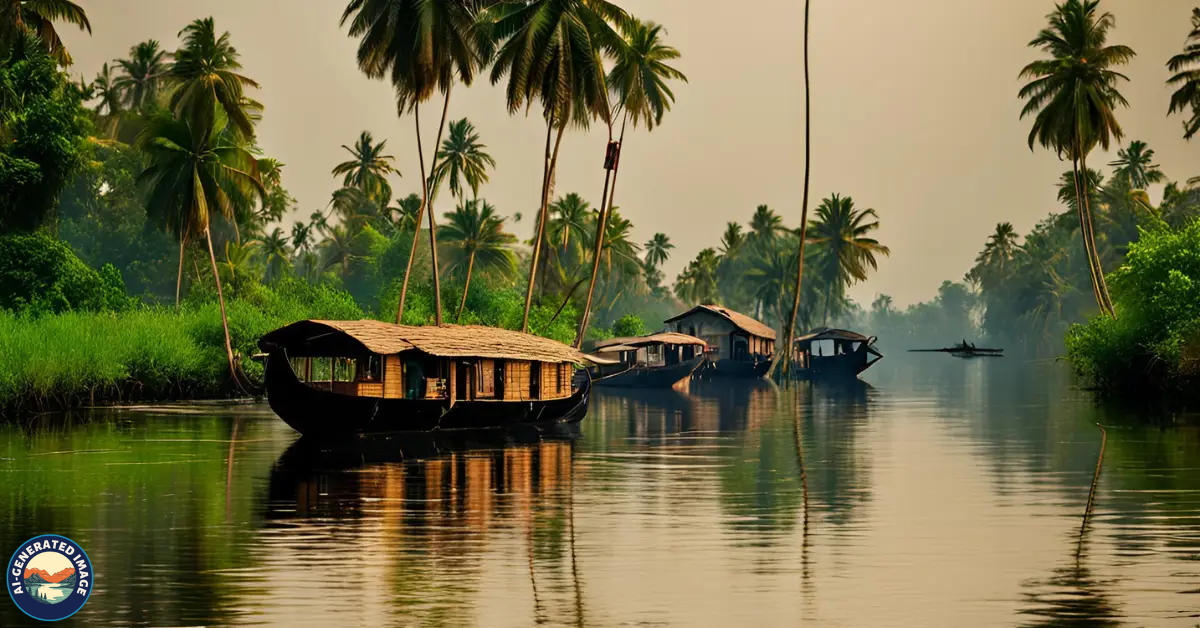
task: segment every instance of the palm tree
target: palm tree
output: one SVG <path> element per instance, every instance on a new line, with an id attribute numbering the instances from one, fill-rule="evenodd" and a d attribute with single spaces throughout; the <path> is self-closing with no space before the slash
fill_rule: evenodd
<path id="1" fill-rule="evenodd" d="M 700 251 L 697 256 L 684 270 L 677 278 L 673 291 L 680 300 L 688 303 L 709 304 L 717 303 L 718 294 L 717 277 L 719 257 L 714 249 L 707 248 Z"/>
<path id="2" fill-rule="evenodd" d="M 656 233 L 645 245 L 646 256 L 644 261 L 653 268 L 659 268 L 664 262 L 668 260 L 670 255 L 669 251 L 676 247 L 670 242 L 669 237 L 662 233 Z"/>
<path id="3" fill-rule="evenodd" d="M 782 219 L 766 205 L 758 205 L 750 223 L 751 232 L 749 238 L 757 245 L 764 245 L 773 242 L 780 232 L 785 230 Z"/>
<path id="4" fill-rule="evenodd" d="M 1168 81 L 1168 85 L 1178 86 L 1171 99 L 1169 114 L 1182 113 L 1189 108 L 1192 116 L 1184 122 L 1184 138 L 1190 140 L 1200 129 L 1200 6 L 1193 9 L 1191 20 L 1192 28 L 1185 42 L 1184 52 L 1172 57 L 1167 64 L 1168 70 L 1175 73 Z"/>
<path id="5" fill-rule="evenodd" d="M 1006 277 L 1015 255 L 1020 248 L 1017 242 L 1018 236 L 1011 222 L 997 223 L 994 233 L 988 238 L 983 250 L 975 260 L 976 264 L 969 275 L 980 281 L 984 290 L 990 290 L 998 279 Z"/>
<path id="6" fill-rule="evenodd" d="M 136 142 L 146 155 L 150 164 L 138 179 L 148 187 L 147 210 L 153 222 L 173 234 L 180 234 L 180 274 L 182 270 L 183 248 L 189 235 L 203 234 L 206 239 L 219 302 L 231 376 L 238 382 L 219 272 L 213 248 L 210 226 L 213 213 L 232 221 L 233 215 L 233 198 L 250 195 L 262 189 L 254 156 L 241 145 L 216 129 L 198 130 L 189 123 L 165 114 L 158 114 L 152 117 Z"/>
<path id="7" fill-rule="evenodd" d="M 382 140 L 376 144 L 371 133 L 363 130 L 353 148 L 343 144 L 342 148 L 351 154 L 353 158 L 334 167 L 332 171 L 333 175 L 343 177 L 343 186 L 358 188 L 378 199 L 385 205 L 391 200 L 392 189 L 387 180 L 388 176 L 394 174 L 399 175 L 399 171 L 392 165 L 394 157 L 383 153 L 387 140 Z"/>
<path id="8" fill-rule="evenodd" d="M 396 200 L 393 206 L 389 208 L 389 213 L 394 214 L 393 223 L 398 231 L 419 230 L 422 202 L 420 197 L 415 194 L 410 194 L 406 197 Z"/>
<path id="9" fill-rule="evenodd" d="M 370 78 L 390 78 L 396 93 L 398 109 L 414 113 L 422 189 L 422 206 L 428 209 L 436 324 L 442 325 L 440 285 L 436 240 L 436 229 L 420 129 L 420 105 L 432 97 L 435 89 L 444 93 L 443 110 L 430 167 L 430 173 L 437 168 L 437 155 L 447 117 L 451 90 L 455 77 L 466 85 L 470 84 L 483 61 L 478 47 L 477 22 L 487 22 L 480 18 L 481 4 L 468 0 L 350 0 L 341 18 L 341 25 L 349 24 L 349 36 L 360 38 L 357 54 L 358 67 Z M 397 323 L 402 317 L 420 224 L 417 224 L 397 311 Z"/>
<path id="10" fill-rule="evenodd" d="M 126 108 L 147 115 L 158 106 L 158 97 L 165 78 L 170 69 L 167 59 L 167 52 L 160 49 L 158 41 L 152 39 L 136 45 L 130 49 L 129 58 L 116 60 L 117 65 L 123 73 L 116 81 L 116 85 L 124 94 Z"/>
<path id="11" fill-rule="evenodd" d="M 549 208 L 553 215 L 548 226 L 547 240 L 551 245 L 559 248 L 564 253 L 571 247 L 573 229 L 577 236 L 575 240 L 577 244 L 582 241 L 582 237 L 585 233 L 585 226 L 592 211 L 589 203 L 576 193 L 570 193 L 566 196 L 558 198 Z"/>
<path id="12" fill-rule="evenodd" d="M 256 274 L 259 250 L 263 243 L 255 240 L 239 243 L 229 239 L 225 243 L 225 260 L 218 265 L 226 285 L 238 286 Z"/>
<path id="13" fill-rule="evenodd" d="M 294 251 L 298 254 L 309 251 L 312 244 L 312 235 L 313 225 L 303 223 L 298 221 L 293 224 L 291 235 L 291 245 Z"/>
<path id="14" fill-rule="evenodd" d="M 1080 178 L 1078 172 L 1087 170 L 1086 157 L 1097 144 L 1107 151 L 1113 139 L 1120 140 L 1124 133 L 1116 119 L 1114 109 L 1129 104 L 1117 89 L 1118 83 L 1128 78 L 1111 68 L 1127 63 L 1136 54 L 1127 46 L 1107 45 L 1109 31 L 1116 25 L 1112 13 L 1097 14 L 1098 0 L 1066 0 L 1047 16 L 1049 23 L 1028 45 L 1050 54 L 1051 58 L 1032 62 L 1021 71 L 1020 76 L 1032 80 L 1020 90 L 1019 96 L 1027 101 L 1020 117 L 1035 116 L 1028 140 L 1031 151 L 1036 144 L 1070 156 L 1078 185 L 1077 196 L 1081 199 L 1080 220 L 1095 295 L 1100 309 L 1111 317 L 1115 315 L 1096 249 L 1087 181 Z"/>
<path id="15" fill-rule="evenodd" d="M 653 22 L 643 22 L 632 17 L 619 23 L 624 38 L 614 50 L 615 62 L 606 80 L 607 85 L 615 99 L 614 113 L 606 118 L 609 137 L 609 157 L 606 161 L 606 175 L 597 233 L 607 230 L 608 215 L 615 202 L 616 181 L 619 173 L 620 153 L 623 148 L 626 124 L 631 121 L 635 128 L 643 122 L 649 132 L 661 122 L 665 113 L 670 110 L 675 98 L 667 82 L 673 78 L 687 83 L 686 75 L 666 63 L 681 57 L 678 51 L 662 42 L 663 27 Z M 593 251 L 593 266 L 588 295 L 576 338 L 576 346 L 581 345 L 590 317 L 592 300 L 599 267 L 599 249 Z M 616 112 L 623 112 L 619 139 L 613 143 L 613 124 Z M 612 177 L 612 189 L 608 189 L 610 172 Z"/>
<path id="16" fill-rule="evenodd" d="M 266 277 L 268 281 L 273 281 L 282 276 L 285 269 L 291 266 L 291 252 L 288 238 L 282 228 L 276 226 L 273 231 L 262 240 L 262 253 L 266 262 Z"/>
<path id="17" fill-rule="evenodd" d="M 64 67 L 73 64 L 73 59 L 64 46 L 54 24 L 55 20 L 78 26 L 81 31 L 92 32 L 90 22 L 84 9 L 70 0 L 4 0 L 0 5 L 0 49 L 6 53 L 26 34 L 35 34 L 49 53 Z"/>
<path id="18" fill-rule="evenodd" d="M 808 235 L 811 242 L 820 247 L 819 258 L 827 286 L 824 322 L 828 323 L 830 304 L 844 287 L 867 278 L 868 270 L 878 270 L 877 255 L 888 256 L 891 250 L 867 235 L 879 228 L 878 217 L 874 209 L 857 210 L 852 199 L 835 194 L 823 201 L 816 211 L 816 218 Z"/>
<path id="19" fill-rule="evenodd" d="M 498 217 L 494 206 L 482 199 L 472 199 L 460 203 L 454 212 L 445 212 L 446 223 L 441 229 L 441 236 L 454 252 L 447 267 L 448 271 L 465 273 L 463 295 L 455 315 L 456 322 L 460 318 L 465 304 L 477 262 L 481 271 L 501 276 L 510 276 L 516 273 L 516 257 L 511 247 L 517 242 L 517 237 L 504 231 L 504 218 Z"/>
<path id="20" fill-rule="evenodd" d="M 217 37 L 214 19 L 210 17 L 196 20 L 179 32 L 185 45 L 174 54 L 175 61 L 170 70 L 170 81 L 176 85 L 169 105 L 177 116 L 190 122 L 198 129 L 216 128 L 212 121 L 218 110 L 222 111 L 232 127 L 245 138 L 254 137 L 254 124 L 249 111 L 262 108 L 259 104 L 249 100 L 245 94 L 246 88 L 259 88 L 258 83 L 238 72 L 242 67 L 239 61 L 239 54 L 230 42 L 228 31 Z"/>
<path id="21" fill-rule="evenodd" d="M 1135 189 L 1144 190 L 1152 184 L 1163 182 L 1166 177 L 1156 164 L 1152 163 L 1154 156 L 1154 151 L 1148 148 L 1146 143 L 1141 141 L 1131 141 L 1128 147 L 1118 151 L 1118 159 L 1108 164 L 1115 169 L 1113 174 L 1115 178 L 1127 178 L 1129 182 Z"/>
<path id="22" fill-rule="evenodd" d="M 496 162 L 485 150 L 487 146 L 480 142 L 480 137 L 474 126 L 464 117 L 460 120 L 450 122 L 448 138 L 442 143 L 436 164 L 432 172 L 433 183 L 432 188 L 436 192 L 443 180 L 448 180 L 451 193 L 454 198 L 462 198 L 465 185 L 471 189 L 473 197 L 477 197 L 480 186 L 490 180 L 486 169 L 496 167 Z"/>
<path id="23" fill-rule="evenodd" d="M 772 378 L 781 359 L 789 361 L 792 353 L 794 335 L 800 304 L 807 237 L 810 176 L 811 172 L 811 89 L 809 65 L 810 0 L 805 0 L 803 57 L 805 92 L 805 167 L 802 197 L 801 221 L 798 233 L 798 243 L 796 271 L 796 281 L 791 312 L 785 333 L 784 351 L 776 351 L 767 376 Z"/>
<path id="24" fill-rule="evenodd" d="M 611 126 L 611 116 L 601 55 L 602 51 L 615 52 L 622 43 L 611 23 L 624 24 L 629 18 L 622 9 L 606 0 L 531 0 L 524 3 L 509 3 L 493 26 L 497 39 L 503 42 L 496 54 L 491 75 L 493 85 L 507 75 L 506 98 L 510 113 L 532 106 L 535 100 L 540 101 L 547 126 L 539 222 L 535 238 L 521 331 L 528 331 L 528 321 L 551 193 L 562 136 L 569 122 L 585 127 L 592 116 L 598 117 Z M 551 135 L 556 128 L 557 135 L 551 151 Z M 602 223 L 597 233 L 604 233 Z"/>
<path id="25" fill-rule="evenodd" d="M 319 246 L 321 253 L 321 266 L 322 270 L 328 269 L 334 266 L 338 266 L 340 270 L 340 275 L 343 279 L 349 275 L 350 262 L 357 257 L 355 244 L 356 233 L 352 232 L 348 226 L 343 224 L 339 224 L 329 228 L 324 239 Z"/>
<path id="26" fill-rule="evenodd" d="M 106 118 L 108 122 L 106 132 L 111 136 L 115 135 L 115 128 L 123 109 L 122 103 L 124 99 L 123 94 L 112 74 L 109 64 L 105 63 L 92 84 L 93 97 L 99 101 L 94 109 L 97 115 Z"/>

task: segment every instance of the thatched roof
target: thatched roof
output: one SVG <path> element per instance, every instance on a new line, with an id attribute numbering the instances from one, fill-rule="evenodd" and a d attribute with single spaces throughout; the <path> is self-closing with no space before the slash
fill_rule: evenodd
<path id="1" fill-rule="evenodd" d="M 663 322 L 670 323 L 680 320 L 700 311 L 708 312 L 724 318 L 741 330 L 752 335 L 772 340 L 776 339 L 776 331 L 769 326 L 748 316 L 724 307 L 715 305 L 698 305 L 687 311 Z"/>
<path id="2" fill-rule="evenodd" d="M 439 357 L 469 357 L 581 364 L 587 362 L 584 354 L 573 348 L 553 340 L 510 330 L 476 325 L 404 326 L 370 320 L 346 321 L 306 320 L 297 322 L 266 334 L 259 341 L 259 347 L 268 352 L 272 346 L 288 347 L 300 345 L 334 334 L 354 340 L 369 352 L 387 355 L 413 350 Z"/>
<path id="3" fill-rule="evenodd" d="M 616 344 L 614 345 L 607 345 L 603 347 L 599 347 L 596 349 L 596 353 L 619 353 L 629 351 L 636 351 L 638 347 L 621 344 Z"/>
<path id="4" fill-rule="evenodd" d="M 799 343 L 806 342 L 811 342 L 823 340 L 846 340 L 860 342 L 869 342 L 870 338 L 861 334 L 850 331 L 823 327 L 819 327 L 812 330 L 808 333 L 797 338 L 795 342 Z"/>
<path id="5" fill-rule="evenodd" d="M 596 349 L 605 349 L 605 353 L 614 351 L 613 347 L 618 345 L 628 347 L 624 350 L 654 345 L 662 344 L 706 346 L 705 341 L 690 335 L 672 332 L 663 332 L 637 337 L 629 337 L 613 338 L 596 343 Z"/>

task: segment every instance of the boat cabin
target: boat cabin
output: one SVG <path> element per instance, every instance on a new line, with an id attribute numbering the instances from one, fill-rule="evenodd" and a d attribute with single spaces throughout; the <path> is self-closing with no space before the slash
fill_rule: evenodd
<path id="1" fill-rule="evenodd" d="M 699 338 L 705 342 L 709 359 L 716 362 L 725 361 L 751 363 L 769 361 L 774 352 L 777 332 L 769 326 L 744 314 L 716 305 L 700 305 L 666 320 L 666 324 L 671 331 Z"/>
<path id="2" fill-rule="evenodd" d="M 577 365 L 587 364 L 582 353 L 556 341 L 502 329 L 479 326 L 402 326 L 372 320 L 350 321 L 305 320 L 263 335 L 258 346 L 273 359 L 284 357 L 298 380 L 310 387 L 347 396 L 392 399 L 448 400 L 451 406 L 457 401 L 535 401 L 564 399 L 573 396 L 572 381 Z"/>
<path id="3" fill-rule="evenodd" d="M 596 343 L 595 356 L 588 356 L 591 361 L 598 364 L 600 374 L 616 370 L 622 370 L 633 366 L 656 367 L 671 366 L 691 360 L 705 353 L 707 348 L 705 341 L 693 336 L 671 332 L 664 332 L 638 337 L 613 338 Z"/>
<path id="4" fill-rule="evenodd" d="M 851 331 L 821 327 L 813 330 L 796 339 L 793 347 L 792 362 L 805 375 L 845 375 L 856 376 L 883 357 L 881 353 L 874 347 L 875 337 L 869 337 Z"/>

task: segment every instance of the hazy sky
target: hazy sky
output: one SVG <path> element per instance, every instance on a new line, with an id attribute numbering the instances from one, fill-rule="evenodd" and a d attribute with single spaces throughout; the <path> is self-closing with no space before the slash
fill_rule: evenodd
<path id="1" fill-rule="evenodd" d="M 859 206 L 876 208 L 882 220 L 878 238 L 893 250 L 876 275 L 850 292 L 865 304 L 879 291 L 893 295 L 900 305 L 930 298 L 943 279 L 961 279 L 996 222 L 1011 221 L 1022 235 L 1056 206 L 1055 182 L 1067 166 L 1047 152 L 1030 153 L 1025 143 L 1029 122 L 1019 120 L 1018 71 L 1036 54 L 1025 47 L 1054 5 L 1049 0 L 906 0 L 814 0 L 812 11 L 813 131 L 812 206 L 832 192 L 851 195 Z M 677 246 L 665 270 L 669 280 L 703 247 L 716 246 L 727 221 L 747 222 L 757 204 L 768 204 L 792 227 L 799 223 L 803 166 L 802 4 L 801 0 L 740 0 L 736 3 L 689 0 L 617 0 L 627 11 L 666 25 L 668 42 L 684 54 L 677 65 L 691 81 L 676 88 L 677 105 L 653 135 L 638 130 L 626 137 L 616 205 L 634 222 L 637 242 L 664 231 Z M 419 178 L 412 117 L 397 118 L 390 87 L 364 77 L 354 65 L 355 44 L 337 24 L 345 3 L 339 0 L 77 0 L 90 13 L 94 34 L 63 33 L 77 63 L 71 71 L 93 76 L 104 62 L 121 56 L 136 42 L 152 38 L 175 50 L 178 31 L 194 18 L 214 15 L 219 28 L 230 31 L 247 73 L 264 86 L 256 96 L 267 108 L 259 132 L 262 148 L 286 164 L 285 185 L 299 201 L 301 217 L 325 205 L 338 183 L 329 172 L 364 128 L 385 139 L 404 177 L 392 183 L 399 194 L 416 191 Z M 1194 0 L 1105 0 L 1102 7 L 1118 16 L 1113 41 L 1134 47 L 1139 57 L 1125 70 L 1132 82 L 1123 88 L 1132 108 L 1118 113 L 1128 138 L 1148 141 L 1169 178 L 1183 180 L 1200 173 L 1200 145 L 1183 141 L 1180 117 L 1167 118 L 1166 60 L 1182 48 Z M 471 118 L 499 164 L 483 194 L 504 213 L 523 212 L 520 234 L 528 235 L 538 203 L 544 130 L 540 116 L 508 116 L 501 89 L 484 83 L 455 91 L 450 116 Z M 578 192 L 591 201 L 600 198 L 605 131 L 596 126 L 590 133 L 569 132 L 561 150 L 557 193 Z M 435 131 L 441 102 L 428 104 L 422 119 L 427 151 Z M 1099 167 L 1111 159 L 1097 154 L 1088 164 Z M 449 210 L 447 194 L 436 209 Z"/>

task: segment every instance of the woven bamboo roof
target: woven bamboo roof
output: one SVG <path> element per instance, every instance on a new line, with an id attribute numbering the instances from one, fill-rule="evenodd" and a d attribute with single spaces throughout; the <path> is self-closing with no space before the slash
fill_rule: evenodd
<path id="1" fill-rule="evenodd" d="M 616 344 L 614 345 L 607 345 L 603 347 L 599 347 L 596 349 L 596 353 L 619 353 L 629 351 L 636 351 L 638 347 L 621 344 Z"/>
<path id="2" fill-rule="evenodd" d="M 752 335 L 772 340 L 776 339 L 776 331 L 769 326 L 746 315 L 724 307 L 715 305 L 698 305 L 689 310 L 664 321 L 666 323 L 674 322 L 700 311 L 705 311 L 724 318 L 741 330 Z"/>
<path id="3" fill-rule="evenodd" d="M 615 351 L 614 346 L 625 346 L 627 351 L 635 348 L 661 344 L 706 346 L 705 341 L 690 335 L 672 332 L 663 332 L 637 337 L 619 337 L 601 341 L 596 344 L 596 349 L 603 349 L 607 352 Z"/>
<path id="4" fill-rule="evenodd" d="M 795 342 L 799 343 L 804 342 L 810 342 L 824 340 L 846 340 L 858 342 L 867 342 L 870 340 L 867 336 L 851 331 L 821 327 L 812 330 L 808 333 L 797 338 Z"/>
<path id="5" fill-rule="evenodd" d="M 266 345 L 277 345 L 285 347 L 332 333 L 339 333 L 354 339 L 370 352 L 388 355 L 414 350 L 438 357 L 469 357 L 581 364 L 587 362 L 584 354 L 573 348 L 553 340 L 510 330 L 476 325 L 404 326 L 371 320 L 347 321 L 308 320 L 297 322 L 266 334 L 260 341 L 260 347 L 267 351 Z"/>

